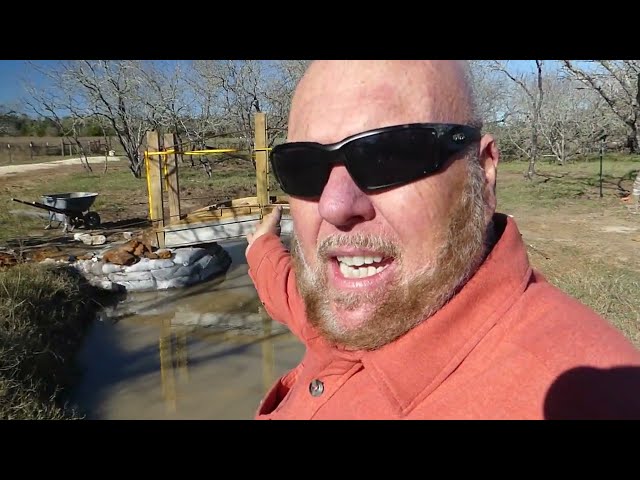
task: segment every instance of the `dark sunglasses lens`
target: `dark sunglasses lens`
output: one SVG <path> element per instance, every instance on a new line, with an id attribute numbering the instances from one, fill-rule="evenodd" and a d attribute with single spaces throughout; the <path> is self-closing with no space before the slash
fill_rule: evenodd
<path id="1" fill-rule="evenodd" d="M 320 195 L 328 179 L 329 167 L 325 153 L 313 147 L 288 147 L 281 150 L 273 150 L 271 158 L 272 168 L 277 180 L 285 194 L 297 196 L 306 196 L 311 197 Z"/>
<path id="2" fill-rule="evenodd" d="M 346 146 L 346 156 L 349 162 L 349 169 L 354 180 L 362 188 L 366 190 L 373 190 L 409 182 L 434 172 L 440 165 L 439 151 L 436 133 L 432 129 L 422 128 L 415 128 L 384 132 L 357 140 Z"/>

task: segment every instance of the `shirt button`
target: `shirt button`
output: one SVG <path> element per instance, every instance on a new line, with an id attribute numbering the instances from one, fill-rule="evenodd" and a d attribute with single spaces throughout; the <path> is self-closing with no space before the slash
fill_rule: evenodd
<path id="1" fill-rule="evenodd" d="M 317 379 L 315 379 L 310 383 L 309 387 L 309 391 L 312 396 L 316 397 L 321 396 L 324 390 L 324 386 L 323 382 Z"/>

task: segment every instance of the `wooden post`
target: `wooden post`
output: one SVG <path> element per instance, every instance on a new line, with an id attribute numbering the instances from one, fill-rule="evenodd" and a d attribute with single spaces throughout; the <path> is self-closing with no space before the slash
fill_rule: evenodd
<path id="1" fill-rule="evenodd" d="M 180 203 L 180 198 L 178 172 L 178 155 L 174 153 L 170 155 L 165 155 L 165 166 L 164 171 L 166 174 L 166 186 L 168 191 L 169 213 L 169 225 L 176 222 L 181 218 Z M 177 151 L 177 140 L 175 135 L 169 133 L 164 135 L 164 145 Z"/>
<path id="2" fill-rule="evenodd" d="M 162 168 L 162 155 L 147 155 L 147 163 L 146 167 L 148 190 L 148 195 L 150 219 L 156 231 L 157 240 L 159 248 L 164 248 L 164 217 L 163 192 L 162 185 L 163 181 Z M 154 131 L 147 132 L 147 150 L 150 152 L 160 152 L 158 132 Z"/>
<path id="3" fill-rule="evenodd" d="M 66 156 L 65 155 L 64 141 L 64 137 L 62 138 L 61 139 L 61 149 L 62 157 Z"/>
<path id="4" fill-rule="evenodd" d="M 255 115 L 255 136 L 254 147 L 256 158 L 256 174 L 257 200 L 258 204 L 261 208 L 269 204 L 269 188 L 267 171 L 268 167 L 267 134 L 266 114 L 258 111 Z"/>

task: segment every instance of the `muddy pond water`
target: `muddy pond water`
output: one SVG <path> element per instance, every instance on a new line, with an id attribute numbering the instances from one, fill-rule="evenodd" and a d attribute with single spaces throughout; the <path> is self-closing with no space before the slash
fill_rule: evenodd
<path id="1" fill-rule="evenodd" d="M 270 319 L 262 309 L 254 287 L 247 273 L 248 268 L 244 254 L 246 242 L 241 240 L 220 243 L 232 257 L 232 263 L 226 274 L 191 287 L 160 292 L 134 293 L 113 307 L 108 307 L 91 327 L 79 356 L 82 379 L 72 393 L 71 402 L 89 419 L 252 419 L 264 394 L 277 378 L 297 365 L 304 353 L 304 347 L 285 327 Z"/>

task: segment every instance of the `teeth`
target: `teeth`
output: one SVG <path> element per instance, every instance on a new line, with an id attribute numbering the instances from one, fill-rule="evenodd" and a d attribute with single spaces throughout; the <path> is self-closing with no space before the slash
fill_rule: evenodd
<path id="1" fill-rule="evenodd" d="M 343 263 L 350 266 L 357 266 L 368 265 L 381 262 L 383 257 L 381 256 L 338 256 L 337 258 L 339 262 Z"/>
<path id="2" fill-rule="evenodd" d="M 371 266 L 359 268 L 348 265 L 340 260 L 339 266 L 341 274 L 346 278 L 364 278 L 369 277 L 381 272 L 389 266 L 387 265 L 379 267 L 375 267 Z"/>

